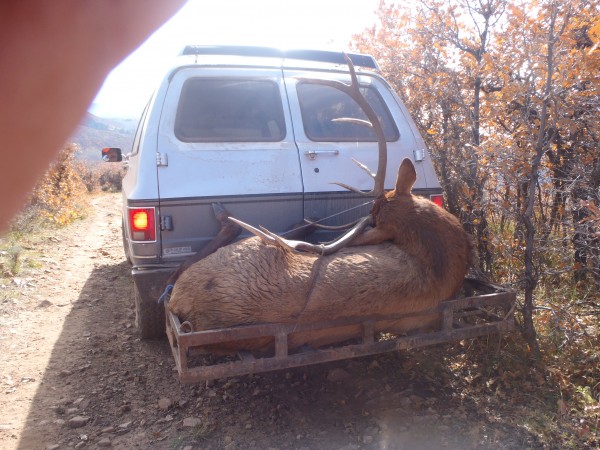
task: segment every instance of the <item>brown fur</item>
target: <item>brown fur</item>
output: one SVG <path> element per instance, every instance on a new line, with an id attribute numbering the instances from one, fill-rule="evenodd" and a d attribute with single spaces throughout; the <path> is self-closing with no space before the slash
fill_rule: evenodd
<path id="1" fill-rule="evenodd" d="M 266 244 L 258 238 L 250 238 L 220 249 L 209 257 L 196 263 L 181 275 L 174 288 L 169 307 L 180 319 L 190 321 L 196 331 L 247 324 L 266 323 L 311 323 L 330 319 L 416 312 L 426 310 L 453 296 L 460 287 L 469 265 L 472 248 L 469 238 L 456 218 L 428 200 L 414 196 L 410 192 L 416 178 L 414 167 L 409 159 L 400 165 L 396 189 L 377 200 L 373 209 L 375 227 L 362 234 L 348 247 L 328 256 L 294 253 L 276 246 Z M 312 331 L 290 336 L 289 348 L 308 344 L 318 347 L 361 335 L 360 326 L 348 326 L 331 331 Z M 432 326 L 438 318 L 431 316 L 427 318 L 392 321 L 377 325 L 380 331 L 404 333 Z M 269 344 L 270 339 L 228 344 L 222 349 L 259 348 Z"/>

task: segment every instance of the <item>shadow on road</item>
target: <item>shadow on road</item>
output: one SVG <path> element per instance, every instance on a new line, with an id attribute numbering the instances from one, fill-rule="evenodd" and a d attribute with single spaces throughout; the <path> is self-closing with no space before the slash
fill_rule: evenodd
<path id="1" fill-rule="evenodd" d="M 154 383 L 160 383 L 160 391 L 179 393 L 180 388 L 171 370 L 170 354 L 165 341 L 143 342 L 136 337 L 129 264 L 124 263 L 100 266 L 91 273 L 65 321 L 59 338 L 54 347 L 41 384 L 31 404 L 30 412 L 19 445 L 21 449 L 34 449 L 57 445 L 61 448 L 82 443 L 88 446 L 102 437 L 101 429 L 115 427 L 116 436 L 122 436 L 134 430 L 133 425 L 119 429 L 120 425 L 129 421 L 128 417 L 140 415 L 134 409 L 155 407 L 157 390 Z"/>

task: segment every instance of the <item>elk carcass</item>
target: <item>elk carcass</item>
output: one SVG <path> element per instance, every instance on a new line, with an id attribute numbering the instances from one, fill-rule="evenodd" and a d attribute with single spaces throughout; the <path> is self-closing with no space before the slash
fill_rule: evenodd
<path id="1" fill-rule="evenodd" d="M 270 233 L 251 229 L 259 236 L 246 239 L 222 248 L 188 268 L 178 277 L 172 292 L 168 308 L 182 320 L 191 323 L 194 331 L 224 328 L 247 324 L 272 323 L 302 324 L 347 318 L 409 313 L 427 310 L 450 298 L 459 290 L 471 261 L 472 244 L 456 217 L 428 200 L 410 194 L 417 176 L 412 160 L 405 159 L 399 167 L 395 189 L 383 194 L 383 176 L 385 172 L 386 142 L 377 117 L 368 104 L 360 95 L 354 70 L 349 63 L 353 84 L 326 82 L 351 93 L 366 113 L 378 139 L 379 149 L 379 166 L 372 195 L 376 196 L 371 214 L 333 245 L 321 246 L 298 241 L 286 241 Z M 307 344 L 316 347 L 343 341 L 361 335 L 361 327 L 356 324 L 336 328 L 298 333 L 289 336 L 289 349 Z M 377 331 L 401 334 L 434 327 L 439 319 L 437 313 L 425 316 L 379 321 L 376 325 Z M 230 343 L 210 350 L 266 349 L 272 344 L 272 337 Z M 372 228 L 362 231 L 369 224 Z"/>

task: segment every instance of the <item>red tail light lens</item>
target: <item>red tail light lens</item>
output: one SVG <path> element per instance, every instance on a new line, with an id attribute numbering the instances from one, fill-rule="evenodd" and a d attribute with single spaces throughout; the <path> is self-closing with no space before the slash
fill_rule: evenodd
<path id="1" fill-rule="evenodd" d="M 129 209 L 129 220 L 131 235 L 131 239 L 134 241 L 156 241 L 155 220 L 155 208 L 135 208 L 133 209 Z"/>
<path id="2" fill-rule="evenodd" d="M 441 194 L 433 194 L 435 195 L 430 195 L 430 200 L 434 203 L 440 207 L 443 207 L 443 195 Z"/>

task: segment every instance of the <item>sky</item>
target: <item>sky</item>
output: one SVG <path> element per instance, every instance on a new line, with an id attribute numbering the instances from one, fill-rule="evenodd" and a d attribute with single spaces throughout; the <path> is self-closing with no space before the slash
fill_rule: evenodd
<path id="1" fill-rule="evenodd" d="M 379 0 L 204 0 L 190 0 L 178 13 L 151 36 L 133 53 L 111 72 L 89 109 L 94 114 L 104 117 L 138 118 L 149 98 L 160 82 L 164 74 L 173 63 L 176 56 L 186 44 L 207 45 L 230 44 L 245 45 L 261 45 L 282 48 L 310 48 L 346 51 L 352 36 L 375 24 Z"/>

